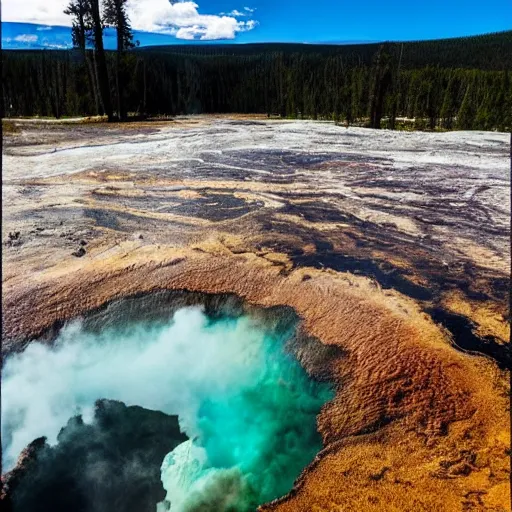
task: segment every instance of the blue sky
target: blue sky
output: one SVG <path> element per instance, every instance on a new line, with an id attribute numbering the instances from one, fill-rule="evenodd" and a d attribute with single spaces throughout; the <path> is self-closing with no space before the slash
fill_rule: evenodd
<path id="1" fill-rule="evenodd" d="M 142 45 L 188 43 L 192 41 L 245 43 L 278 41 L 285 42 L 331 43 L 428 39 L 471 35 L 512 29 L 512 0 L 432 0 L 428 1 L 414 0 L 365 0 L 354 1 L 338 0 L 317 0 L 310 2 L 302 0 L 183 0 L 179 1 L 159 0 L 129 0 L 128 9 L 136 34 Z M 7 48 L 62 48 L 70 45 L 69 18 L 61 12 L 69 0 L 2 0 L 2 47 Z M 114 46 L 114 39 L 107 33 L 107 46 Z"/>

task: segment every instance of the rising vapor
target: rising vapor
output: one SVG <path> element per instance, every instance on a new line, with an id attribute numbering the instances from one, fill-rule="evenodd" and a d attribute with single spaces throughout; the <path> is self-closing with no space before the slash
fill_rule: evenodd
<path id="1" fill-rule="evenodd" d="M 316 431 L 316 417 L 323 403 L 330 399 L 332 393 L 325 385 L 311 381 L 295 359 L 284 350 L 286 336 L 266 331 L 248 316 L 210 320 L 199 307 L 179 309 L 170 322 L 137 323 L 123 328 L 111 328 L 100 333 L 88 332 L 77 322 L 63 329 L 53 347 L 39 343 L 31 343 L 23 353 L 10 356 L 5 363 L 2 380 L 2 441 L 4 470 L 13 466 L 21 450 L 34 439 L 45 435 L 50 443 L 55 443 L 60 430 L 73 415 L 81 414 L 86 422 L 92 419 L 95 400 L 104 398 L 178 415 L 181 428 L 190 439 L 168 454 L 162 464 L 162 480 L 172 511 L 217 510 L 248 511 L 289 491 L 301 469 L 310 462 L 321 447 L 321 441 Z M 158 509 L 167 510 L 164 502 Z"/>

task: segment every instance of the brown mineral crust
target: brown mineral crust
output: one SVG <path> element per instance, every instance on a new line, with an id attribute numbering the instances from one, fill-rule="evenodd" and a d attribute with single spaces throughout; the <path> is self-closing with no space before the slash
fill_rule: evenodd
<path id="1" fill-rule="evenodd" d="M 334 504 L 348 510 L 383 510 L 420 510 L 463 510 L 464 496 L 475 487 L 488 493 L 478 498 L 485 504 L 491 495 L 506 511 L 506 492 L 506 476 L 509 466 L 506 454 L 509 432 L 505 394 L 497 392 L 496 385 L 504 379 L 492 363 L 453 350 L 444 334 L 414 302 L 392 291 L 383 291 L 368 279 L 347 274 L 309 269 L 287 270 L 283 264 L 250 254 L 234 255 L 221 244 L 211 243 L 202 247 L 173 249 L 124 244 L 115 255 L 59 268 L 40 277 L 37 283 L 7 282 L 4 306 L 4 340 L 40 334 L 55 322 L 73 318 L 115 299 L 164 289 L 185 290 L 207 293 L 232 293 L 257 306 L 291 305 L 303 321 L 303 328 L 323 343 L 340 347 L 345 356 L 329 369 L 338 390 L 334 400 L 325 406 L 318 418 L 318 427 L 326 447 L 316 463 L 304 472 L 296 490 L 287 499 L 268 507 L 285 510 L 334 510 Z M 462 452 L 489 455 L 489 463 L 480 468 L 471 461 L 459 472 L 452 468 Z M 372 476 L 381 470 L 388 466 L 382 477 Z"/>
<path id="2" fill-rule="evenodd" d="M 509 387 L 505 348 L 510 334 L 508 302 L 510 248 L 509 183 L 501 161 L 510 151 L 500 134 L 408 134 L 383 131 L 341 130 L 327 125 L 278 122 L 252 123 L 209 117 L 138 126 L 21 127 L 4 152 L 3 295 L 3 354 L 21 349 L 27 341 L 44 334 L 49 341 L 64 321 L 95 310 L 116 299 L 168 289 L 235 294 L 254 306 L 290 306 L 298 313 L 304 330 L 325 344 L 343 349 L 320 369 L 316 358 L 304 349 L 299 360 L 313 374 L 328 374 L 337 393 L 317 418 L 325 448 L 303 473 L 291 493 L 262 509 L 294 512 L 435 511 L 510 511 L 510 454 Z M 454 328 L 436 326 L 429 312 L 432 307 L 468 320 L 477 339 L 471 347 L 495 360 L 457 350 Z M 83 258 L 71 257 L 84 237 L 87 242 Z M 500 350 L 494 354 L 486 348 L 488 335 Z M 412 165 L 395 167 L 394 159 L 405 159 Z M 149 144 L 147 152 L 138 152 L 139 141 Z M 121 139 L 126 143 L 121 153 L 115 144 Z M 445 163 L 437 162 L 440 152 L 448 157 Z"/>

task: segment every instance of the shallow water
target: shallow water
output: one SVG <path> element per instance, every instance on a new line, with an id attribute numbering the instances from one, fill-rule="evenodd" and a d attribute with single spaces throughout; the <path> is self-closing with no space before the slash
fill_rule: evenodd
<path id="1" fill-rule="evenodd" d="M 5 361 L 2 384 L 2 444 L 5 470 L 12 466 L 21 450 L 36 437 L 47 436 L 50 443 L 55 443 L 60 429 L 77 413 L 81 413 L 86 422 L 91 420 L 95 399 L 106 398 L 178 415 L 181 428 L 190 439 L 168 454 L 162 466 L 162 479 L 172 511 L 189 511 L 198 509 L 248 511 L 289 491 L 302 470 L 322 447 L 321 440 L 316 430 L 316 417 L 322 405 L 333 396 L 327 385 L 312 381 L 296 360 L 284 347 L 292 332 L 278 333 L 266 330 L 249 317 L 210 319 L 198 307 L 179 309 L 170 321 L 136 323 L 93 333 L 76 323 L 63 329 L 53 347 L 34 342 L 22 353 L 10 357 Z"/>

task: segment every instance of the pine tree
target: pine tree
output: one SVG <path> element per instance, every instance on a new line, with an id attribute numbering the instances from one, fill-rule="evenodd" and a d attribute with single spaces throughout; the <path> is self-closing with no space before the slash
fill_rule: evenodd
<path id="1" fill-rule="evenodd" d="M 481 130 L 487 130 L 493 125 L 490 112 L 491 112 L 492 106 L 491 90 L 486 88 L 484 91 L 484 96 L 481 101 L 476 111 L 476 114 L 474 122 L 474 128 Z"/>
<path id="2" fill-rule="evenodd" d="M 133 48 L 136 44 L 133 40 L 133 33 L 129 19 L 126 10 L 126 4 L 129 0 L 103 0 L 104 14 L 104 21 L 105 25 L 113 27 L 116 29 L 117 37 L 117 50 L 122 52 L 127 49 Z"/>
<path id="3" fill-rule="evenodd" d="M 93 96 L 97 115 L 100 111 L 97 84 L 92 63 L 87 50 L 87 41 L 90 36 L 91 30 L 91 20 L 90 5 L 88 0 L 71 0 L 68 6 L 64 11 L 64 13 L 73 17 L 72 28 L 72 39 L 74 48 L 78 49 L 81 53 L 87 68 L 87 75 L 90 89 Z"/>
<path id="4" fill-rule="evenodd" d="M 72 27 L 72 36 L 73 46 L 83 51 L 86 51 L 86 45 L 87 33 L 90 28 L 90 12 L 87 0 L 71 0 L 64 12 L 67 15 L 73 16 Z"/>
<path id="5" fill-rule="evenodd" d="M 475 114 L 473 106 L 472 97 L 472 82 L 467 87 L 464 97 L 457 116 L 457 129 L 469 130 L 473 128 L 475 118 Z"/>
<path id="6" fill-rule="evenodd" d="M 375 59 L 370 100 L 369 112 L 371 128 L 379 129 L 381 125 L 381 121 L 383 114 L 383 106 L 386 93 L 392 81 L 391 64 L 391 56 L 384 44 L 379 49 Z"/>
<path id="7" fill-rule="evenodd" d="M 121 120 L 125 120 L 127 116 L 124 99 L 124 82 L 122 74 L 122 60 L 124 51 L 134 47 L 133 34 L 129 19 L 126 10 L 126 4 L 128 0 L 103 0 L 104 14 L 104 21 L 105 25 L 116 28 L 117 38 L 116 69 L 117 111 L 118 109 L 118 115 Z"/>
<path id="8" fill-rule="evenodd" d="M 97 75 L 99 84 L 99 88 L 104 109 L 110 123 L 114 120 L 111 98 L 111 94 L 103 40 L 103 24 L 100 13 L 100 0 L 87 0 L 91 21 L 91 39 L 95 47 L 97 56 L 96 61 Z"/>
<path id="9" fill-rule="evenodd" d="M 499 108 L 501 113 L 499 122 L 497 124 L 498 129 L 501 131 L 512 131 L 512 89 L 511 82 L 508 69 L 503 72 L 503 76 L 501 88 L 503 101 Z"/>
<path id="10" fill-rule="evenodd" d="M 452 75 L 449 81 L 444 93 L 443 101 L 440 112 L 441 124 L 443 128 L 450 130 L 453 124 L 454 110 L 454 80 Z"/>

